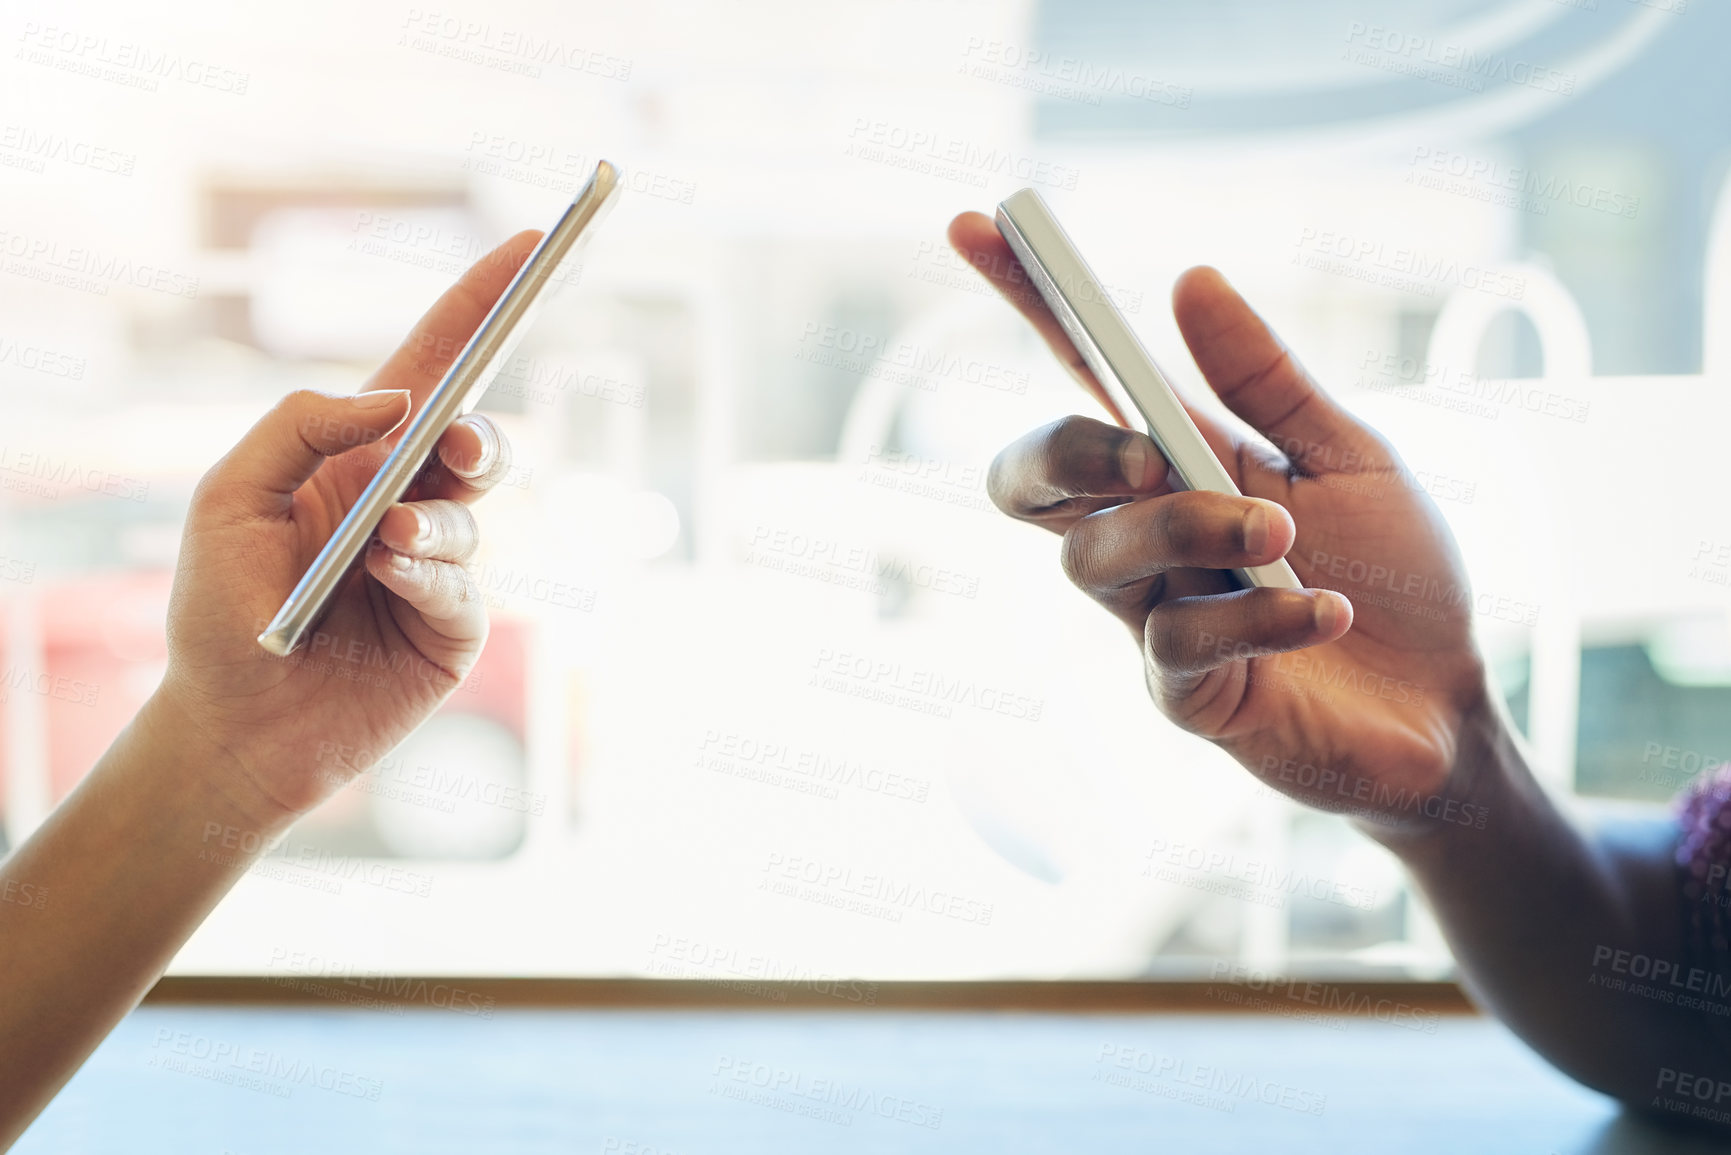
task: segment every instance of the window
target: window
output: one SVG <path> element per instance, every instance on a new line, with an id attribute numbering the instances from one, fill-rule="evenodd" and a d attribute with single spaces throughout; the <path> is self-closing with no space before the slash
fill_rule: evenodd
<path id="1" fill-rule="evenodd" d="M 1413 32 L 1546 66 L 1541 80 L 1460 84 L 1402 69 L 1347 4 L 1090 2 L 1077 5 L 804 6 L 766 22 L 636 4 L 580 13 L 542 2 L 519 9 L 526 30 L 601 52 L 606 69 L 503 69 L 510 47 L 441 53 L 443 29 L 356 25 L 350 47 L 275 24 L 226 67 L 257 80 L 251 98 L 191 90 L 139 117 L 133 90 L 24 60 L 44 94 L 0 140 L 8 264 L 0 275 L 0 627 L 14 687 L 0 707 L 4 834 L 14 845 L 76 781 L 161 676 L 163 614 L 180 522 L 195 478 L 283 391 L 356 388 L 443 284 L 505 234 L 549 221 L 601 152 L 629 167 L 629 192 L 591 249 L 581 282 L 548 313 L 484 403 L 514 439 L 518 471 L 486 504 L 477 575 L 497 621 L 485 662 L 432 723 L 277 846 L 185 949 L 178 971 L 275 975 L 310 968 L 485 974 L 926 978 L 1190 976 L 1228 959 L 1266 969 L 1403 976 L 1445 973 L 1447 953 L 1393 861 L 1337 819 L 1302 812 L 1153 711 L 1125 632 L 1066 583 L 1050 537 L 998 515 L 983 492 L 988 462 L 1015 435 L 1088 404 L 1013 314 L 942 242 L 948 217 L 1039 182 L 1158 357 L 1199 392 L 1165 304 L 1175 274 L 1204 260 L 1225 268 L 1324 382 L 1395 441 L 1461 539 L 1485 651 L 1553 789 L 1658 802 L 1670 791 L 1654 774 L 1731 754 L 1713 648 L 1724 642 L 1728 556 L 1718 510 L 1729 279 L 1716 10 L 1558 4 L 1531 20 L 1492 0 L 1411 6 Z M 72 247 L 161 274 L 123 283 L 62 267 Z M 197 22 L 171 13 L 138 38 L 191 43 Z M 80 688 L 68 697 L 28 691 L 42 670 Z M 1463 371 L 1469 397 L 1428 379 L 1437 363 Z"/>

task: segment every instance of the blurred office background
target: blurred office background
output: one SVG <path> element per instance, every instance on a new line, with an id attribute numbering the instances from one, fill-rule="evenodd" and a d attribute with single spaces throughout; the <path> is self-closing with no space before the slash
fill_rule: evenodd
<path id="1" fill-rule="evenodd" d="M 1701 0 L 1363 0 L 1036 4 L 939 0 L 415 6 L 312 1 L 273 11 L 210 3 L 14 5 L 0 75 L 0 767 L 5 839 L 14 846 L 79 778 L 161 676 L 166 592 L 189 494 L 199 474 L 287 389 L 355 389 L 458 271 L 517 229 L 547 225 L 602 155 L 628 168 L 628 193 L 484 405 L 512 435 L 519 469 L 485 505 L 478 579 L 495 611 L 495 637 L 472 682 L 393 757 L 296 829 L 182 951 L 180 973 L 425 973 L 774 978 L 1192 977 L 1226 963 L 1294 973 L 1442 976 L 1447 951 L 1392 860 L 1340 819 L 1301 812 L 1153 711 L 1129 637 L 1063 580 L 1053 538 L 995 513 L 982 490 L 991 455 L 1021 432 L 1089 405 L 1012 313 L 942 242 L 949 218 L 1040 186 L 1158 358 L 1200 395 L 1166 303 L 1176 273 L 1200 261 L 1222 267 L 1325 383 L 1395 440 L 1456 530 L 1473 574 L 1482 643 L 1553 790 L 1652 808 L 1731 752 L 1731 529 L 1722 500 L 1731 263 L 1725 196 L 1728 13 Z"/>

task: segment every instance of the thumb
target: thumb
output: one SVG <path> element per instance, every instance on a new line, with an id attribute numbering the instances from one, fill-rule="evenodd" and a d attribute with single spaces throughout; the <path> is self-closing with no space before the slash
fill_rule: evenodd
<path id="1" fill-rule="evenodd" d="M 408 390 L 373 390 L 345 397 L 308 390 L 290 392 L 246 433 L 240 442 L 208 472 L 199 487 L 199 503 L 211 502 L 229 514 L 258 517 L 285 516 L 291 507 L 294 493 L 316 472 L 325 459 L 380 440 L 399 426 L 409 414 L 410 404 Z"/>
<path id="2" fill-rule="evenodd" d="M 1173 291 L 1174 317 L 1200 371 L 1227 407 L 1281 450 L 1300 471 L 1308 475 L 1355 471 L 1389 465 L 1392 454 L 1382 439 L 1329 396 L 1243 298 L 1213 268 L 1199 267 L 1182 274 Z"/>

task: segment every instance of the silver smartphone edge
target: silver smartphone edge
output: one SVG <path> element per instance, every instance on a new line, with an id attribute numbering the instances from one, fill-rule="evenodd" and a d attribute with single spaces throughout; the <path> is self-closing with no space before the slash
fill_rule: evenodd
<path id="1" fill-rule="evenodd" d="M 1127 417 L 1132 410 L 1142 416 L 1148 433 L 1185 487 L 1241 496 L 1240 491 L 1200 433 L 1156 363 L 1129 326 L 1037 190 L 1026 187 L 1000 202 L 996 215 L 997 227 L 1103 388 Z M 1292 589 L 1304 587 L 1284 558 L 1271 563 L 1230 571 L 1246 586 Z"/>
<path id="2" fill-rule="evenodd" d="M 404 495 L 448 426 L 475 405 L 532 321 L 560 267 L 610 207 L 620 186 L 616 167 L 602 159 L 582 189 L 528 257 L 411 421 L 399 442 L 257 640 L 270 653 L 285 657 L 299 645 L 366 547 L 384 513 Z"/>

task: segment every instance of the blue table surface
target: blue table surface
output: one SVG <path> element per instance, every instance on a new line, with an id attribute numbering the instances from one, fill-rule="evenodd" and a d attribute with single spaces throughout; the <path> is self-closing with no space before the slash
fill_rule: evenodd
<path id="1" fill-rule="evenodd" d="M 1556 1074 L 1495 1023 L 1477 1018 L 1443 1018 L 1431 1032 L 1359 1019 L 1324 1023 L 1252 1016 L 570 1010 L 499 1010 L 485 1017 L 431 1008 L 395 1013 L 324 1008 L 151 1006 L 132 1013 L 20 1142 L 19 1152 L 309 1153 L 314 1152 L 614 1152 L 620 1155 L 718 1155 L 725 1152 L 1264 1152 L 1455 1152 L 1560 1155 L 1589 1152 L 1695 1152 L 1721 1149 L 1623 1116 L 1612 1103 Z"/>

